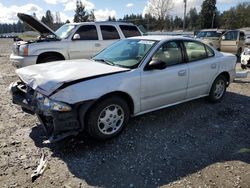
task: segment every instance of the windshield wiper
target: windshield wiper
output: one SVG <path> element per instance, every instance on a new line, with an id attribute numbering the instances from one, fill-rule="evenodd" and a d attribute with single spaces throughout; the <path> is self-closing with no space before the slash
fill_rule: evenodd
<path id="1" fill-rule="evenodd" d="M 103 62 L 109 65 L 116 66 L 114 65 L 116 64 L 111 61 L 109 61 L 105 59 L 93 59 L 94 61 L 98 61 Z"/>

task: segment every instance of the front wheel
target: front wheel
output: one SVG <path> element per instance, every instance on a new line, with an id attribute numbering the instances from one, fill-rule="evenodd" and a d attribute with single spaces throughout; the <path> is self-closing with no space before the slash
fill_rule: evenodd
<path id="1" fill-rule="evenodd" d="M 223 97 L 226 91 L 227 81 L 225 77 L 221 75 L 217 77 L 213 83 L 213 84 L 210 91 L 209 95 L 209 99 L 210 101 L 216 103 L 214 102 L 219 102 Z"/>
<path id="2" fill-rule="evenodd" d="M 90 110 L 87 116 L 87 130 L 90 135 L 100 140 L 111 138 L 119 134 L 127 123 L 129 119 L 129 109 L 128 105 L 125 100 L 117 96 L 113 96 L 109 98 L 107 98 L 99 102 L 93 107 Z"/>

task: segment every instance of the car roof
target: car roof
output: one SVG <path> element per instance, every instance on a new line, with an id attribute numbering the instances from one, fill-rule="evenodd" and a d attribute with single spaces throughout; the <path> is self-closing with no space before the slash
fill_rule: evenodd
<path id="1" fill-rule="evenodd" d="M 112 25 L 130 25 L 134 26 L 134 24 L 126 22 L 122 22 L 110 21 L 98 21 L 96 22 L 81 22 L 77 23 L 73 22 L 74 23 L 67 23 L 70 25 L 90 25 L 88 24 L 97 25 L 101 25 L 105 24 Z"/>
<path id="2" fill-rule="evenodd" d="M 176 36 L 160 35 L 147 35 L 145 36 L 141 36 L 131 37 L 128 39 L 135 39 L 150 40 L 160 41 L 175 40 L 186 40 L 184 39 L 188 40 L 197 41 L 197 40 L 187 37 L 180 36 Z"/>

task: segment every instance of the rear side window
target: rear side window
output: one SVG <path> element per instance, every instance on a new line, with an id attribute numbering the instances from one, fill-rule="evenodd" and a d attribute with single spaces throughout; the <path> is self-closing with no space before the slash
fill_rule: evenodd
<path id="1" fill-rule="evenodd" d="M 78 40 L 98 40 L 98 36 L 96 26 L 92 25 L 83 25 L 85 26 L 81 26 L 76 32 L 76 34 L 79 34 L 80 35 L 80 39 Z"/>
<path id="2" fill-rule="evenodd" d="M 197 42 L 190 41 L 186 41 L 185 40 L 184 45 L 186 49 L 187 54 L 189 62 L 194 61 L 200 60 L 206 58 L 207 58 L 207 53 L 205 47 L 205 45 L 201 43 Z"/>
<path id="3" fill-rule="evenodd" d="M 240 40 L 245 40 L 245 34 L 242 32 L 240 32 Z"/>
<path id="4" fill-rule="evenodd" d="M 141 34 L 136 26 L 124 25 L 120 25 L 120 29 L 121 29 L 123 33 L 126 38 L 136 36 L 141 36 Z"/>
<path id="5" fill-rule="evenodd" d="M 103 26 L 100 26 L 102 35 L 103 36 L 103 40 L 109 40 L 116 39 L 120 39 L 120 37 L 117 30 L 114 26 L 105 25 L 101 25 Z"/>

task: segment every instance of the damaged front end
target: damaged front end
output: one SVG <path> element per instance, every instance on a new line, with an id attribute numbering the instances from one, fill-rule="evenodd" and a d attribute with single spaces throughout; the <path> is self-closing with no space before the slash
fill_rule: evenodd
<path id="1" fill-rule="evenodd" d="M 77 109 L 75 106 L 60 102 L 52 100 L 49 98 L 41 94 L 25 84 L 21 81 L 10 84 L 10 91 L 12 98 L 13 103 L 21 106 L 23 111 L 32 115 L 36 114 L 40 122 L 45 129 L 51 141 L 55 141 L 60 140 L 68 136 L 77 134 L 81 131 L 81 127 L 80 122 L 78 116 Z"/>

